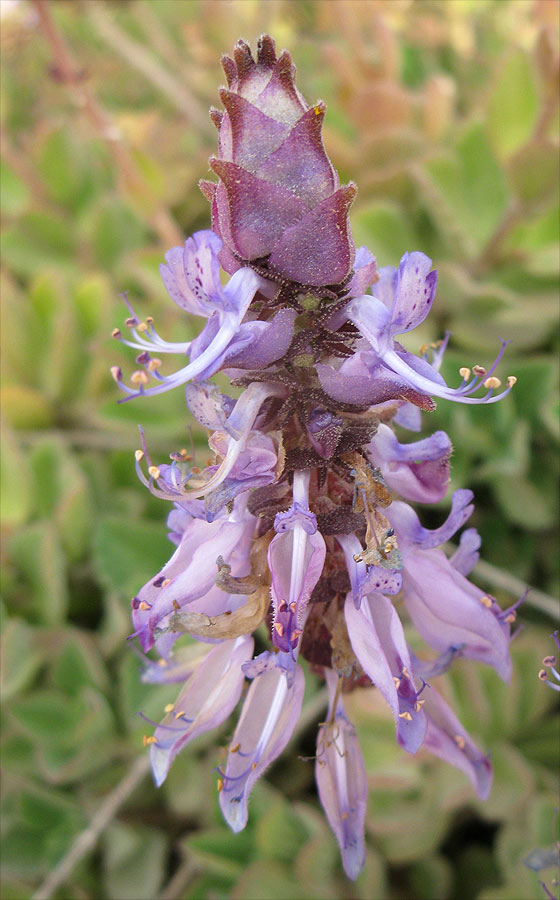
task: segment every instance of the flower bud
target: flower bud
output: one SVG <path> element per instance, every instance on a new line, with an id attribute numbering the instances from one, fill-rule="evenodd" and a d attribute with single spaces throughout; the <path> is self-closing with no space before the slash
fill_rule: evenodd
<path id="1" fill-rule="evenodd" d="M 201 190 L 212 203 L 212 226 L 225 243 L 219 257 L 223 267 L 232 274 L 242 265 L 252 264 L 275 281 L 287 281 L 310 287 L 338 286 L 351 273 L 354 256 L 354 246 L 348 222 L 348 211 L 357 191 L 353 183 L 340 187 L 338 176 L 324 150 L 321 133 L 326 106 L 320 102 L 310 108 L 294 85 L 295 68 L 288 52 L 283 52 L 277 59 L 274 41 L 266 35 L 259 40 L 256 62 L 247 43 L 239 40 L 234 49 L 234 58 L 224 57 L 222 62 L 229 86 L 219 93 L 226 112 L 212 111 L 212 118 L 219 130 L 219 153 L 209 161 L 220 182 L 201 181 Z"/>

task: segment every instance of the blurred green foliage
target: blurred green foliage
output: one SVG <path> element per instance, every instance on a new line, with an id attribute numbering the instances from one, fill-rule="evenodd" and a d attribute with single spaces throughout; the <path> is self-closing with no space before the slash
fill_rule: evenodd
<path id="1" fill-rule="evenodd" d="M 3 893 L 6 900 L 29 898 L 142 752 L 140 711 L 157 718 L 174 691 L 142 685 L 126 637 L 129 632 L 128 599 L 170 554 L 163 522 L 167 510 L 136 482 L 132 455 L 141 421 L 156 460 L 190 442 L 205 461 L 204 435 L 190 429 L 180 392 L 118 407 L 109 365 L 134 366 L 130 353 L 111 343 L 110 332 L 126 315 L 117 294 L 126 289 L 141 313 L 154 315 L 165 335 L 197 333 L 166 298 L 156 269 L 166 249 L 209 221 L 209 209 L 197 186 L 216 141 L 206 113 L 222 80 L 219 58 L 241 36 L 253 41 L 264 30 L 293 52 L 305 96 L 329 101 L 324 140 L 342 178 L 354 179 L 361 189 L 351 217 L 357 244 L 368 243 L 381 265 L 396 264 L 404 250 L 422 249 L 433 257 L 440 279 L 434 315 L 413 338 L 421 344 L 453 331 L 444 373 L 453 382 L 459 366 L 492 361 L 500 336 L 513 339 L 502 373 L 519 377 L 513 395 L 498 406 L 473 409 L 441 403 L 425 427 L 448 429 L 454 443 L 453 487 L 473 486 L 485 559 L 549 593 L 558 591 L 556 478 L 558 438 L 558 206 L 557 3 L 553 0 L 328 0 L 229 0 L 51 2 L 52 20 L 77 62 L 73 78 L 64 77 L 32 3 L 2 4 L 2 455 Z M 55 895 L 61 898 L 319 898 L 501 900 L 542 897 L 539 876 L 521 861 L 533 850 L 552 846 L 559 727 L 550 710 L 555 698 L 536 677 L 542 655 L 552 652 L 549 623 L 528 606 L 521 617 L 526 629 L 514 646 L 515 675 L 510 689 L 481 667 L 459 665 L 447 683 L 460 719 L 493 755 L 497 779 L 489 802 L 478 803 L 462 775 L 427 756 L 408 757 L 395 747 L 392 724 L 372 691 L 355 692 L 349 704 L 360 734 L 371 785 L 366 869 L 354 885 L 344 880 L 335 843 L 313 793 L 313 765 L 297 756 L 312 754 L 317 712 L 254 795 L 248 831 L 233 838 L 219 817 L 212 769 L 221 759 L 215 736 L 205 736 L 180 756 L 159 793 L 146 778 Z M 309 676 L 307 704 L 317 704 L 317 684 Z M 496 591 L 504 605 L 514 598 Z"/>

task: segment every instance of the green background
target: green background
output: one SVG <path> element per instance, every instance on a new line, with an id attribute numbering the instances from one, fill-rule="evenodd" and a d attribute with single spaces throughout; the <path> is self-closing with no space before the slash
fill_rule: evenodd
<path id="1" fill-rule="evenodd" d="M 354 692 L 347 705 L 360 733 L 370 784 L 367 867 L 355 884 L 344 879 L 335 841 L 319 809 L 313 785 L 314 734 L 325 707 L 320 684 L 308 673 L 303 720 L 289 749 L 254 791 L 248 829 L 234 837 L 220 820 L 214 772 L 232 731 L 232 721 L 179 756 L 163 789 L 156 791 L 145 769 L 140 710 L 157 719 L 175 690 L 140 684 L 138 662 L 128 646 L 130 597 L 171 553 L 164 526 L 167 506 L 149 495 L 135 479 L 133 456 L 141 422 L 156 462 L 193 441 L 199 463 L 205 464 L 204 434 L 191 430 L 181 391 L 118 406 L 110 365 L 133 371 L 133 353 L 111 341 L 110 330 L 126 317 L 118 292 L 127 290 L 141 316 L 152 315 L 164 336 L 183 341 L 200 329 L 167 299 L 157 271 L 165 250 L 209 223 L 209 207 L 197 188 L 217 141 L 206 113 L 224 79 L 218 61 L 240 35 L 253 43 L 266 30 L 291 51 L 305 98 L 326 100 L 325 145 L 342 178 L 360 186 L 351 217 L 356 244 L 367 243 L 382 265 L 397 263 L 404 250 L 424 250 L 439 270 L 438 296 L 430 320 L 408 338 L 410 350 L 453 330 L 444 366 L 447 380 L 457 384 L 459 366 L 491 363 L 501 337 L 513 339 L 500 373 L 519 377 L 512 395 L 497 406 L 473 408 L 442 402 L 425 420 L 426 433 L 443 426 L 453 440 L 452 487 L 473 487 L 484 558 L 493 568 L 474 576 L 506 606 L 527 583 L 548 596 L 557 596 L 558 310 L 558 4 L 552 0 L 393 0 L 389 1 L 181 0 L 49 3 L 50 30 L 41 25 L 41 6 L 2 2 L 2 437 L 3 897 L 31 898 L 100 809 L 106 812 L 102 832 L 61 881 L 54 896 L 70 900 L 336 898 L 408 900 L 513 900 L 544 897 L 539 878 L 551 885 L 555 870 L 532 871 L 522 862 L 531 852 L 553 846 L 558 730 L 553 693 L 536 678 L 542 656 L 552 651 L 553 618 L 529 600 L 520 615 L 524 630 L 512 647 L 515 671 L 508 689 L 485 667 L 458 663 L 446 688 L 463 723 L 493 756 L 496 783 L 488 803 L 478 803 L 464 776 L 427 755 L 408 756 L 396 747 L 390 716 L 373 691 Z M 442 521 L 446 504 L 422 514 L 427 525 Z"/>

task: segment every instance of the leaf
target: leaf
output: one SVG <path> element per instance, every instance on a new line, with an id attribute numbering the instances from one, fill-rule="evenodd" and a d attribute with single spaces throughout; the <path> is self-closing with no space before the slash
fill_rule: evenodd
<path id="1" fill-rule="evenodd" d="M 0 169 L 0 193 L 4 215 L 9 216 L 16 216 L 22 213 L 28 208 L 31 197 L 29 189 L 9 166 L 4 161 Z"/>
<path id="2" fill-rule="evenodd" d="M 3 648 L 0 663 L 1 668 L 2 700 L 6 702 L 30 684 L 42 663 L 45 655 L 39 646 L 34 629 L 21 619 L 14 618 L 9 620 L 2 633 L 2 644 Z"/>
<path id="3" fill-rule="evenodd" d="M 534 68 L 532 67 L 529 54 L 523 49 L 517 49 L 504 61 L 500 61 L 497 67 L 497 75 L 491 88 L 487 104 L 487 127 L 494 147 L 500 156 L 508 157 L 526 142 L 532 134 L 538 111 L 538 94 Z"/>
<path id="4" fill-rule="evenodd" d="M 379 267 L 389 265 L 398 266 L 400 259 L 405 250 L 412 250 L 416 245 L 416 238 L 407 220 L 398 206 L 389 203 L 375 202 L 370 205 L 359 208 L 352 218 L 354 238 L 357 246 L 364 244 L 374 247 Z"/>
<path id="5" fill-rule="evenodd" d="M 100 518 L 94 540 L 94 557 L 100 579 L 111 589 L 117 591 L 120 595 L 127 594 L 134 595 L 149 578 L 155 576 L 172 554 L 173 548 L 166 536 L 164 523 L 141 522 L 113 516 Z"/>
<path id="6" fill-rule="evenodd" d="M 463 134 L 457 143 L 455 156 L 437 158 L 426 164 L 426 170 L 441 194 L 441 203 L 448 207 L 474 251 L 481 251 L 496 229 L 507 207 L 508 195 L 504 174 L 493 153 L 483 126 L 479 123 L 473 123 Z M 438 214 L 437 203 L 432 211 Z"/>
<path id="7" fill-rule="evenodd" d="M 296 854 L 309 835 L 291 807 L 284 801 L 279 798 L 259 820 L 256 826 L 255 833 L 256 848 L 260 854 L 280 862 L 289 862 Z"/>
<path id="8" fill-rule="evenodd" d="M 50 624 L 56 624 L 63 620 L 68 606 L 68 591 L 66 577 L 65 561 L 55 523 L 40 521 L 28 526 L 12 537 L 9 548 L 12 557 L 32 589 L 32 602 L 35 613 L 41 621 Z"/>
<path id="9" fill-rule="evenodd" d="M 30 514 L 32 506 L 32 488 L 28 478 L 17 477 L 15 473 L 21 472 L 22 464 L 22 454 L 14 435 L 4 426 L 0 436 L 1 447 L 0 458 L 0 519 L 4 526 L 11 528 L 22 525 L 27 519 Z"/>
<path id="10" fill-rule="evenodd" d="M 156 897 L 164 876 L 167 845 L 166 838 L 162 832 L 151 828 L 134 828 L 120 824 L 112 824 L 107 830 L 103 838 L 103 860 L 105 896 L 110 897 L 114 900 L 132 900 L 139 897 Z"/>

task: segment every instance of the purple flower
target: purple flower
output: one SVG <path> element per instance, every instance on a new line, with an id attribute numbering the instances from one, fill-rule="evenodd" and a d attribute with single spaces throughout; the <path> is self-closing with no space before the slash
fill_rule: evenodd
<path id="1" fill-rule="evenodd" d="M 274 615 L 272 638 L 274 644 L 279 650 L 289 653 L 296 648 L 303 632 L 308 601 L 323 569 L 326 551 L 325 541 L 317 528 L 316 516 L 307 509 L 309 474 L 296 472 L 294 476 L 293 504 L 287 512 L 277 514 L 274 524 L 276 535 L 269 546 L 268 561 L 272 582 L 271 590 Z"/>
<path id="2" fill-rule="evenodd" d="M 317 751 L 315 773 L 319 796 L 326 815 L 340 847 L 344 870 L 350 879 L 357 879 L 365 862 L 364 826 L 367 802 L 367 781 L 363 758 L 356 733 L 346 714 L 340 690 L 341 681 L 332 670 L 326 669 L 325 674 L 329 692 L 329 707 L 326 720 L 319 729 L 317 739 Z"/>
<path id="3" fill-rule="evenodd" d="M 513 375 L 508 378 L 508 387 L 501 393 L 495 394 L 501 383 L 494 373 L 502 357 L 507 342 L 503 342 L 495 361 L 488 370 L 478 366 L 473 367 L 474 377 L 467 366 L 460 370 L 463 380 L 459 388 L 449 388 L 436 368 L 408 352 L 394 340 L 396 336 L 415 328 L 424 320 L 432 305 L 437 283 L 437 272 L 430 271 L 431 260 L 421 252 L 404 253 L 397 271 L 390 267 L 380 270 L 380 279 L 372 288 L 372 296 L 366 295 L 353 299 L 345 309 L 346 316 L 358 329 L 368 343 L 372 353 L 363 363 L 369 371 L 373 391 L 384 378 L 400 378 L 412 391 L 468 404 L 493 403 L 507 395 L 515 382 Z M 481 397 L 474 396 L 482 386 L 487 392 Z"/>
<path id="4" fill-rule="evenodd" d="M 148 320 L 141 324 L 130 308 L 131 346 L 140 351 L 131 387 L 123 385 L 120 368 L 113 373 L 128 397 L 157 393 L 183 383 L 188 411 L 209 434 L 210 459 L 202 469 L 185 449 L 170 453 L 171 462 L 153 463 L 144 438 L 135 455 L 138 477 L 153 495 L 173 504 L 167 523 L 174 551 L 168 563 L 132 599 L 132 615 L 145 682 L 183 685 L 152 736 L 146 736 L 156 783 L 161 785 L 176 754 L 195 737 L 226 722 L 239 701 L 243 703 L 218 783 L 222 813 L 234 832 L 245 827 L 252 787 L 292 739 L 302 705 L 306 663 L 328 683 L 329 705 L 326 721 L 318 723 L 316 777 L 320 800 L 340 848 L 345 873 L 355 880 L 364 864 L 367 779 L 357 736 L 344 710 L 344 692 L 373 684 L 393 712 L 397 744 L 411 754 L 423 747 L 466 773 L 482 799 L 490 790 L 492 767 L 431 683 L 461 658 L 488 663 L 507 681 L 511 670 L 509 646 L 517 602 L 506 611 L 466 579 L 479 558 L 480 536 L 467 528 L 449 559 L 441 547 L 463 527 L 473 510 L 471 491 L 455 491 L 448 519 L 437 529 L 425 528 L 407 501 L 429 504 L 441 501 L 448 490 L 452 444 L 444 431 L 404 444 L 396 437 L 395 424 L 419 432 L 422 412 L 435 409 L 434 396 L 469 403 L 492 403 L 509 393 L 514 377 L 501 394 L 495 372 L 506 342 L 491 369 L 461 369 L 463 384 L 449 389 L 439 372 L 449 335 L 416 358 L 395 340 L 422 322 L 434 301 L 437 275 L 422 252 L 403 255 L 399 268 L 377 271 L 375 257 L 363 246 L 355 253 L 346 215 L 356 188 L 341 187 L 321 143 L 324 104 L 309 107 L 294 86 L 294 68 L 287 52 L 277 57 L 272 38 L 262 37 L 255 60 L 243 41 L 223 60 L 229 87 L 220 93 L 226 112 L 211 114 L 219 130 L 219 152 L 210 163 L 220 182 L 201 185 L 212 204 L 213 232 L 200 232 L 167 254 L 161 274 L 169 294 L 182 310 L 208 320 L 193 342 L 165 343 Z M 190 361 L 173 376 L 162 377 L 156 352 L 186 354 Z M 432 652 L 413 654 L 405 637 L 411 624 Z M 557 690 L 555 660 L 547 656 L 539 676 Z M 231 396 L 206 380 L 220 369 L 232 383 Z M 255 629 L 266 646 L 253 658 Z M 223 286 L 221 267 L 232 276 Z"/>
<path id="5" fill-rule="evenodd" d="M 158 394 L 194 379 L 202 380 L 211 376 L 227 361 L 237 367 L 246 367 L 249 353 L 252 368 L 268 365 L 284 354 L 290 345 L 295 315 L 292 310 L 282 310 L 269 322 L 243 321 L 252 301 L 259 290 L 269 291 L 269 284 L 249 268 L 239 268 L 224 288 L 221 283 L 218 256 L 222 243 L 219 237 L 211 231 L 200 231 L 186 241 L 184 248 L 175 247 L 166 254 L 166 265 L 160 266 L 161 275 L 170 296 L 179 307 L 192 314 L 209 319 L 207 325 L 194 341 L 182 343 L 166 343 L 156 332 L 152 320 L 140 323 L 129 305 L 131 316 L 126 323 L 131 330 L 134 340 L 125 340 L 117 328 L 112 334 L 121 342 L 140 351 L 137 361 L 143 368 L 133 374 L 133 388 L 123 384 L 121 370 L 114 366 L 112 373 L 120 388 L 131 398 L 136 396 Z M 151 353 L 189 355 L 192 361 L 170 376 L 162 376 L 159 371 L 162 362 Z M 151 376 L 157 383 L 152 387 L 146 387 Z"/>

